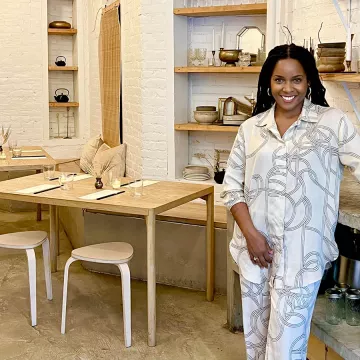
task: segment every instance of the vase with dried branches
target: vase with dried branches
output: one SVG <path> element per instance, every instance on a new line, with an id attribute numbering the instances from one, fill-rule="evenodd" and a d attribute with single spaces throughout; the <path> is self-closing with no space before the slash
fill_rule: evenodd
<path id="1" fill-rule="evenodd" d="M 96 178 L 95 187 L 96 189 L 100 189 L 103 188 L 103 184 L 102 180 L 103 176 L 114 168 L 116 164 L 113 163 L 111 158 L 110 158 L 100 161 L 94 161 L 94 162 L 90 170 L 90 174 Z"/>
<path id="2" fill-rule="evenodd" d="M 5 155 L 3 151 L 3 147 L 9 139 L 11 133 L 11 129 L 10 127 L 5 131 L 4 127 L 2 125 L 0 140 L 0 159 L 3 158 L 5 158 Z"/>

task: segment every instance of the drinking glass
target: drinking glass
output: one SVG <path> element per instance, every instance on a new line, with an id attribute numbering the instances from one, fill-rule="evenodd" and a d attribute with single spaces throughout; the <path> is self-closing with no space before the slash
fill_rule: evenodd
<path id="1" fill-rule="evenodd" d="M 59 184 L 61 185 L 61 189 L 64 190 L 69 190 L 73 189 L 73 186 L 74 174 L 71 174 L 61 173 L 59 177 Z"/>
<path id="2" fill-rule="evenodd" d="M 55 166 L 53 165 L 43 165 L 43 169 L 44 179 L 46 180 L 50 180 L 50 179 L 54 178 L 55 172 Z"/>
<path id="3" fill-rule="evenodd" d="M 198 48 L 196 52 L 197 55 L 196 56 L 199 61 L 199 66 L 203 66 L 204 62 L 205 58 L 206 60 L 207 49 L 205 48 Z"/>
<path id="4" fill-rule="evenodd" d="M 188 48 L 188 65 L 191 66 L 195 66 L 195 62 L 197 59 L 197 51 L 196 51 L 197 49 L 190 48 L 189 50 Z"/>
<path id="5" fill-rule="evenodd" d="M 17 140 L 13 139 L 9 139 L 8 142 L 9 151 L 12 151 L 14 147 L 15 149 L 17 146 Z"/>
<path id="6" fill-rule="evenodd" d="M 21 148 L 16 146 L 17 147 L 13 147 L 12 151 L 13 157 L 20 157 L 22 153 L 22 149 Z"/>
<path id="7" fill-rule="evenodd" d="M 130 194 L 131 196 L 138 197 L 143 195 L 143 180 L 141 179 L 139 180 L 132 180 L 130 184 L 129 183 Z"/>

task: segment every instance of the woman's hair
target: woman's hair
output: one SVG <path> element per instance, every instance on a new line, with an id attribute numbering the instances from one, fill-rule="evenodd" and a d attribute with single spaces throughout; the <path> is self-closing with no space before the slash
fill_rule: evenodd
<path id="1" fill-rule="evenodd" d="M 271 108 L 275 101 L 270 92 L 270 97 L 267 90 L 271 88 L 270 82 L 274 69 L 278 61 L 284 59 L 294 59 L 299 61 L 305 72 L 308 80 L 311 85 L 311 101 L 312 103 L 327 107 L 329 106 L 325 98 L 325 94 L 326 90 L 320 80 L 314 57 L 308 50 L 300 46 L 294 44 L 286 45 L 288 44 L 278 46 L 271 50 L 263 66 L 259 77 L 257 97 L 257 103 L 254 109 L 253 116 L 254 116 Z"/>

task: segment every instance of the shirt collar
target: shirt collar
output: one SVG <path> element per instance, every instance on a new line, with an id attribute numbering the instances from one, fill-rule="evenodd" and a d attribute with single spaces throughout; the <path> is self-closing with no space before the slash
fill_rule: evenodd
<path id="1" fill-rule="evenodd" d="M 309 99 L 305 98 L 302 110 L 298 120 L 313 123 L 318 123 L 318 116 L 317 105 L 313 104 Z M 260 127 L 264 127 L 271 128 L 272 126 L 276 126 L 274 113 L 275 111 L 275 103 L 269 110 L 264 113 L 259 115 L 260 119 L 256 122 L 256 126 Z"/>

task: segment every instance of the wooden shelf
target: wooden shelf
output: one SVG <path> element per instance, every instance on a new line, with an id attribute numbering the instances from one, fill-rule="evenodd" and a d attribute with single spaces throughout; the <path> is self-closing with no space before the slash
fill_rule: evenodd
<path id="1" fill-rule="evenodd" d="M 175 130 L 182 131 L 196 131 L 217 132 L 237 133 L 239 129 L 239 126 L 218 125 L 208 125 L 193 123 L 186 123 L 184 124 L 175 124 Z"/>
<path id="2" fill-rule="evenodd" d="M 245 73 L 249 74 L 251 73 L 255 74 L 259 74 L 261 70 L 261 66 L 236 67 L 216 66 L 218 67 L 209 67 L 203 66 L 205 67 L 175 67 L 174 72 L 177 73 Z"/>
<path id="3" fill-rule="evenodd" d="M 320 73 L 320 76 L 323 81 L 343 82 L 345 82 L 360 83 L 360 73 Z"/>
<path id="4" fill-rule="evenodd" d="M 77 102 L 70 102 L 64 103 L 54 102 L 50 102 L 49 105 L 51 107 L 57 108 L 60 107 L 79 107 L 79 103 Z"/>
<path id="5" fill-rule="evenodd" d="M 57 29 L 49 28 L 48 30 L 48 34 L 51 35 L 66 35 L 71 36 L 77 34 L 77 29 Z"/>
<path id="6" fill-rule="evenodd" d="M 49 65 L 49 71 L 78 71 L 78 66 L 57 66 Z"/>
<path id="7" fill-rule="evenodd" d="M 262 3 L 260 4 L 247 4 L 239 5 L 217 6 L 204 7 L 184 8 L 178 8 L 174 9 L 174 14 L 177 15 L 193 17 L 223 16 L 249 15 L 263 15 L 267 13 L 267 3 Z"/>

